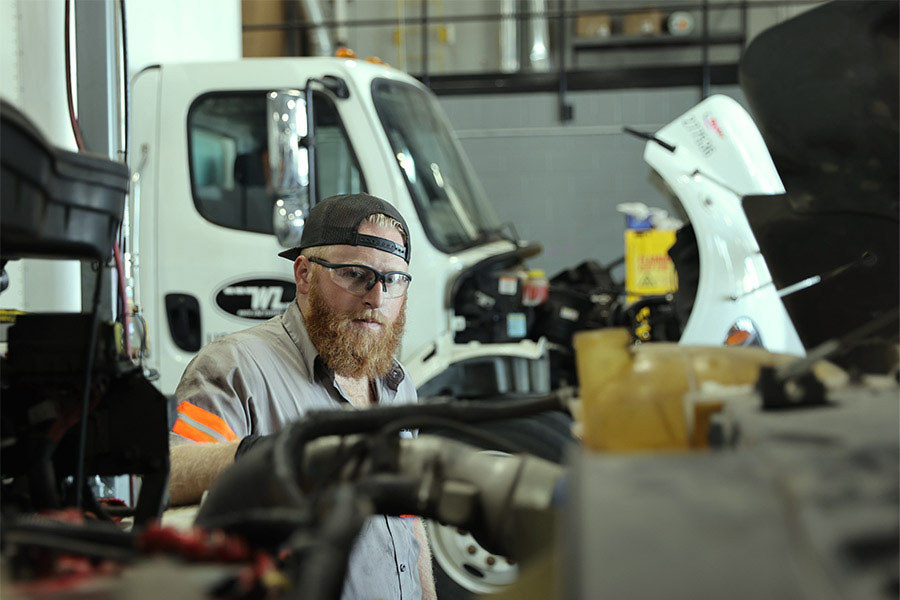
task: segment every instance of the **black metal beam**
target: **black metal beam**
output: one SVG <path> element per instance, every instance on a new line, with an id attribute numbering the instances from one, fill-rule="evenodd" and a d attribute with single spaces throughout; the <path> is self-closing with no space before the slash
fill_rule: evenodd
<path id="1" fill-rule="evenodd" d="M 633 67 L 615 69 L 572 71 L 566 71 L 567 91 L 694 86 L 701 86 L 703 81 L 703 64 L 677 66 Z M 543 73 L 480 73 L 445 75 L 430 75 L 429 86 L 436 95 L 471 95 L 500 93 L 559 92 L 559 72 Z M 715 64 L 709 66 L 709 80 L 712 85 L 738 84 L 738 64 Z"/>
<path id="2" fill-rule="evenodd" d="M 710 77 L 709 47 L 709 40 L 710 36 L 709 27 L 709 9 L 708 0 L 703 0 L 702 17 L 702 70 L 701 93 L 701 99 L 706 99 L 709 95 L 710 86 L 711 82 Z"/>
<path id="3" fill-rule="evenodd" d="M 574 110 L 571 104 L 567 103 L 568 80 L 568 70 L 566 62 L 566 54 L 568 50 L 567 37 L 567 26 L 566 21 L 561 15 L 557 20 L 557 37 L 559 41 L 557 50 L 558 58 L 558 112 L 560 122 L 567 122 L 573 120 L 574 116 Z M 565 9 L 565 0 L 559 0 L 560 13 L 564 13 Z"/>
<path id="4" fill-rule="evenodd" d="M 572 44 L 575 52 L 604 50 L 602 51 L 642 49 L 661 47 L 701 47 L 705 42 L 709 45 L 742 45 L 745 40 L 745 34 L 734 34 L 711 36 L 706 41 L 700 36 L 662 36 L 626 37 L 620 36 L 612 37 L 607 40 L 601 40 L 575 39 Z"/>
<path id="5" fill-rule="evenodd" d="M 702 10 L 704 3 L 692 2 L 670 4 L 610 7 L 559 11 L 521 12 L 518 16 L 522 18 L 543 17 L 550 19 L 560 18 L 571 19 L 580 15 L 588 15 L 600 12 L 608 14 L 624 14 L 647 11 L 655 8 L 669 12 L 679 10 L 683 11 Z M 341 26 L 358 27 L 396 26 L 397 18 L 378 18 L 374 19 L 346 20 L 338 21 L 333 20 L 314 23 L 302 21 L 279 22 L 243 25 L 241 31 L 252 31 L 306 29 L 314 27 L 336 28 Z M 426 16 L 404 18 L 404 22 L 409 25 L 422 25 L 427 21 L 432 24 L 449 23 L 498 21 L 505 18 L 500 12 L 462 15 Z M 752 8 L 792 6 L 812 6 L 821 3 L 825 0 L 753 0 Z M 744 0 L 717 2 L 709 6 L 709 10 L 717 11 L 741 8 Z"/>

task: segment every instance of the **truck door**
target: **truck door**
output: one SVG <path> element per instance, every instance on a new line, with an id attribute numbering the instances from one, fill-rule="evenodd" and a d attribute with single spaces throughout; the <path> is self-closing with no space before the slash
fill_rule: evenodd
<path id="1" fill-rule="evenodd" d="M 186 155 L 177 148 L 168 149 L 162 143 L 156 221 L 156 300 L 162 309 L 158 311 L 152 364 L 160 371 L 159 387 L 165 392 L 173 392 L 187 363 L 201 346 L 222 336 L 281 314 L 296 295 L 290 262 L 276 256 L 282 249 L 273 233 L 273 213 L 276 197 L 267 191 L 267 89 L 205 92 L 193 99 L 179 126 L 186 134 Z M 316 194 L 319 199 L 335 194 L 367 191 L 363 175 L 341 121 L 338 100 L 326 92 L 316 92 L 314 99 L 317 141 Z M 179 156 L 185 160 L 180 169 L 176 161 Z M 297 88 L 302 89 L 305 81 L 298 81 Z M 161 127 L 173 127 L 171 121 Z"/>

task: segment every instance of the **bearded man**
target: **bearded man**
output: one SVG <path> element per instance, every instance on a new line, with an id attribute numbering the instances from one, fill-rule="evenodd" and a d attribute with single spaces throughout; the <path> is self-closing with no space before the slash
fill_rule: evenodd
<path id="1" fill-rule="evenodd" d="M 218 475 L 262 436 L 275 433 L 311 410 L 417 403 L 415 386 L 395 357 L 404 327 L 410 249 L 408 227 L 398 211 L 384 200 L 363 193 L 329 197 L 310 209 L 299 246 L 279 255 L 294 261 L 297 296 L 282 316 L 214 341 L 203 348 L 187 368 L 175 393 L 180 403 L 172 440 L 170 491 L 173 504 L 196 503 Z M 418 518 L 371 516 L 357 539 L 349 561 L 342 598 L 434 598 L 430 556 L 422 524 Z"/>

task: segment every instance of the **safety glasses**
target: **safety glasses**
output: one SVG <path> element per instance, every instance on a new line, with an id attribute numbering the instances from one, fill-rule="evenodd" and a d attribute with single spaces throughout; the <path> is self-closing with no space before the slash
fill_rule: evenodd
<path id="1" fill-rule="evenodd" d="M 334 264 L 319 258 L 311 257 L 309 261 L 324 267 L 329 270 L 332 281 L 352 294 L 361 297 L 368 293 L 376 284 L 381 283 L 385 298 L 397 298 L 405 295 L 411 281 L 411 274 L 399 271 L 394 271 L 383 273 L 369 266 L 357 264 Z"/>

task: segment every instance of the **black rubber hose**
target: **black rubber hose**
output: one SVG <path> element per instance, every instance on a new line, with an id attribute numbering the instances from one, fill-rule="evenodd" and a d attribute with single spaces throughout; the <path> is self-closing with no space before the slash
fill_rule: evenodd
<path id="1" fill-rule="evenodd" d="M 387 426 L 402 420 L 404 426 L 415 427 L 417 423 L 424 424 L 434 418 L 448 419 L 463 422 L 491 421 L 525 416 L 560 409 L 563 405 L 562 399 L 555 394 L 533 398 L 505 401 L 452 401 L 430 404 L 371 408 L 359 411 L 340 410 L 311 412 L 306 417 L 275 436 L 269 436 L 261 440 L 218 478 L 197 515 L 196 524 L 207 529 L 229 515 L 235 515 L 238 511 L 258 509 L 262 511 L 270 507 L 288 507 L 301 508 L 307 505 L 305 492 L 300 488 L 300 465 L 302 461 L 304 445 L 311 440 L 325 436 L 376 432 Z M 257 544 L 270 545 L 279 543 L 290 532 L 284 532 L 280 539 L 268 538 L 252 540 Z"/>
<path id="2" fill-rule="evenodd" d="M 104 522 L 68 523 L 30 515 L 2 519 L 3 543 L 24 547 L 41 547 L 57 551 L 68 552 L 102 558 L 125 561 L 131 560 L 137 556 L 134 533 L 123 531 L 113 524 Z"/>
<path id="3" fill-rule="evenodd" d="M 312 412 L 276 437 L 271 447 L 272 462 L 271 467 L 275 478 L 290 504 L 301 504 L 304 495 L 299 485 L 299 466 L 304 445 L 309 441 L 318 437 L 377 431 L 393 422 L 403 420 L 407 426 L 415 426 L 416 418 L 440 417 L 467 423 L 525 416 L 564 408 L 564 402 L 558 394 L 550 394 L 534 398 L 505 401 L 449 401 L 441 403 L 371 408 L 363 411 L 349 411 L 337 410 Z"/>
<path id="4" fill-rule="evenodd" d="M 61 503 L 55 469 L 53 463 L 53 455 L 56 449 L 56 443 L 46 433 L 42 433 L 33 442 L 29 443 L 30 449 L 29 454 L 31 462 L 28 469 L 28 483 L 32 504 L 36 510 L 49 509 L 60 509 Z"/>
<path id="5" fill-rule="evenodd" d="M 349 557 L 356 537 L 362 528 L 367 517 L 373 513 L 370 503 L 361 501 L 351 486 L 343 486 L 335 491 L 332 501 L 332 507 L 321 526 L 314 534 L 315 544 L 304 553 L 304 559 L 300 565 L 300 572 L 290 597 L 299 600 L 330 600 L 341 597 Z"/>

